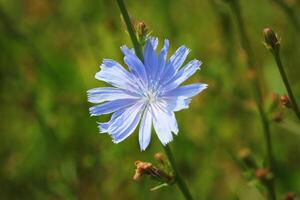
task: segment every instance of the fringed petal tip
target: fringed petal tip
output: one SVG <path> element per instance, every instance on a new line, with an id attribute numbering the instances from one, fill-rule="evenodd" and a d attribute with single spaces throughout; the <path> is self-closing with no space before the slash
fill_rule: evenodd
<path id="1" fill-rule="evenodd" d="M 103 123 L 97 122 L 99 131 L 100 134 L 105 133 L 109 133 L 107 131 L 109 127 L 109 124 L 107 123 Z"/>
<path id="2" fill-rule="evenodd" d="M 169 143 L 173 141 L 173 138 L 170 138 L 172 139 L 162 142 L 163 146 L 165 146 L 169 144 Z"/>
<path id="3" fill-rule="evenodd" d="M 194 59 L 190 62 L 194 62 L 194 63 L 197 67 L 198 71 L 199 70 L 202 68 L 200 66 L 203 64 L 200 60 Z"/>
<path id="4" fill-rule="evenodd" d="M 201 90 L 202 88 L 201 92 L 202 91 L 206 89 L 208 88 L 208 84 L 202 83 L 201 85 Z"/>

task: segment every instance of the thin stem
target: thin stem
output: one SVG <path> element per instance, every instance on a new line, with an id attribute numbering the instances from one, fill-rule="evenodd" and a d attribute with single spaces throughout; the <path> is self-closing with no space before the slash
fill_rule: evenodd
<path id="1" fill-rule="evenodd" d="M 126 24 L 128 31 L 134 47 L 136 55 L 143 61 L 143 55 L 141 49 L 141 45 L 139 44 L 134 31 L 125 5 L 123 1 L 124 0 L 116 0 L 120 9 L 122 15 Z M 175 161 L 170 148 L 169 148 L 167 144 L 164 148 L 165 151 L 173 169 L 175 174 L 175 180 L 179 188 L 187 200 L 193 200 L 192 196 L 187 186 L 183 180 L 176 165 Z"/>
<path id="2" fill-rule="evenodd" d="M 286 74 L 283 66 L 281 60 L 279 53 L 280 52 L 276 53 L 274 51 L 273 55 L 274 57 L 279 70 L 283 81 L 286 88 L 287 92 L 292 104 L 292 107 L 299 120 L 300 120 L 300 111 L 296 101 L 293 93 L 291 88 Z"/>
<path id="3" fill-rule="evenodd" d="M 123 0 L 116 0 L 120 9 L 122 15 L 128 30 L 128 32 L 129 34 L 134 47 L 136 55 L 143 61 L 143 57 L 141 49 L 141 46 L 140 46 L 135 34 L 135 32 L 132 25 L 130 18 L 124 3 Z"/>
<path id="4" fill-rule="evenodd" d="M 175 174 L 175 180 L 179 188 L 185 197 L 186 200 L 193 200 L 193 198 L 186 184 L 181 176 L 179 171 L 175 162 L 175 160 L 171 151 L 170 147 L 167 145 L 163 147 L 166 154 L 173 169 Z"/>
<path id="5" fill-rule="evenodd" d="M 274 173 L 275 166 L 274 159 L 272 152 L 272 143 L 269 122 L 263 107 L 263 98 L 260 86 L 258 77 L 256 73 L 253 51 L 252 51 L 248 36 L 247 36 L 238 0 L 228 0 L 238 25 L 238 29 L 240 33 L 240 38 L 242 46 L 246 53 L 247 65 L 251 72 L 255 72 L 253 77 L 250 82 L 251 82 L 253 92 L 255 99 L 256 104 L 258 109 L 261 121 L 263 127 L 263 131 L 265 140 L 267 154 L 269 166 L 272 172 Z M 276 200 L 276 195 L 273 178 L 267 187 L 271 200 Z"/>

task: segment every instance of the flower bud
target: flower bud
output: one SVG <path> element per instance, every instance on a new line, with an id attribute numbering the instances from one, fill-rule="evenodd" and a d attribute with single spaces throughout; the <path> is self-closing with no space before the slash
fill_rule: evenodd
<path id="1" fill-rule="evenodd" d="M 174 178 L 174 177 L 168 174 L 162 170 L 152 165 L 152 163 L 139 161 L 136 161 L 135 163 L 136 167 L 135 174 L 133 178 L 135 180 L 139 180 L 143 175 L 147 175 L 160 182 L 166 183 L 170 183 L 173 182 Z"/>
<path id="2" fill-rule="evenodd" d="M 283 95 L 281 96 L 280 97 L 280 101 L 281 105 L 282 105 L 288 108 L 292 108 L 292 105 L 290 100 L 288 96 L 287 95 Z"/>
<path id="3" fill-rule="evenodd" d="M 146 34 L 147 33 L 147 29 L 145 23 L 142 21 L 138 23 L 137 26 L 137 31 L 143 34 Z"/>
<path id="4" fill-rule="evenodd" d="M 280 45 L 280 40 L 278 38 L 276 33 L 270 28 L 265 28 L 263 31 L 265 40 L 265 44 L 268 49 L 273 53 L 279 53 Z"/>
<path id="5" fill-rule="evenodd" d="M 293 192 L 288 192 L 284 198 L 284 200 L 297 200 L 297 197 L 295 193 Z"/>
<path id="6" fill-rule="evenodd" d="M 136 35 L 139 43 L 142 45 L 146 45 L 145 44 L 149 35 L 150 34 L 148 29 L 146 25 L 143 21 L 139 22 L 135 25 L 135 27 Z"/>
<path id="7" fill-rule="evenodd" d="M 273 179 L 273 175 L 269 169 L 267 168 L 260 168 L 256 170 L 255 174 L 256 178 L 260 180 L 264 185 L 266 185 Z"/>

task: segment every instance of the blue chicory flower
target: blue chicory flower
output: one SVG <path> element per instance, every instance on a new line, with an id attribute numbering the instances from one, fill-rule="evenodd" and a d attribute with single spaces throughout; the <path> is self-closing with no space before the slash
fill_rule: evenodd
<path id="1" fill-rule="evenodd" d="M 207 84 L 199 83 L 179 86 L 186 80 L 196 72 L 200 68 L 201 62 L 195 59 L 191 61 L 181 68 L 190 50 L 183 45 L 167 61 L 167 53 L 169 45 L 169 40 L 164 40 L 164 46 L 157 56 L 156 49 L 158 42 L 158 38 L 149 38 L 143 50 L 144 63 L 137 57 L 133 49 L 129 49 L 127 46 L 122 46 L 121 49 L 124 55 L 124 60 L 128 67 L 129 71 L 124 68 L 116 61 L 109 59 L 104 59 L 100 67 L 100 71 L 96 73 L 95 78 L 108 83 L 114 87 L 107 87 L 95 88 L 88 91 L 88 101 L 92 103 L 101 103 L 89 109 L 91 116 L 97 116 L 112 113 L 111 120 L 105 123 L 97 123 L 101 133 L 107 133 L 111 136 L 114 143 L 119 143 L 128 137 L 137 127 L 140 121 L 139 132 L 139 142 L 141 150 L 145 150 L 150 143 L 152 124 L 161 143 L 165 145 L 173 139 L 172 132 L 177 135 L 178 133 L 178 127 L 174 112 L 188 108 L 191 98 L 207 88 Z"/>

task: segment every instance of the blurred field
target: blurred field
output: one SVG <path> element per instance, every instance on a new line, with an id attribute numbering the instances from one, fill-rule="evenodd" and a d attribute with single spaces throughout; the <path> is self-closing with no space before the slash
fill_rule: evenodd
<path id="1" fill-rule="evenodd" d="M 0 89 L 0 199 L 8 200 L 59 199 L 113 199 L 184 199 L 176 187 L 169 187 L 153 192 L 148 191 L 157 183 L 145 177 L 137 183 L 132 180 L 134 172 L 134 161 L 139 160 L 154 162 L 153 154 L 162 150 L 161 145 L 153 133 L 150 148 L 144 152 L 139 151 L 137 132 L 121 143 L 114 145 L 108 135 L 99 135 L 95 121 L 107 121 L 110 116 L 104 116 L 99 119 L 89 117 L 86 90 L 104 85 L 93 78 L 103 58 L 112 58 L 122 62 L 122 57 L 119 47 L 124 44 L 131 45 L 115 1 L 92 0 L 88 1 L 78 0 L 53 1 L 49 0 L 0 0 Z M 209 84 L 209 88 L 193 100 L 189 109 L 177 113 L 180 132 L 171 145 L 183 175 L 197 199 L 240 199 L 244 200 L 263 199 L 263 195 L 244 174 L 234 157 L 241 148 L 249 146 L 259 163 L 263 163 L 265 151 L 261 125 L 247 78 L 249 76 L 245 64 L 245 55 L 241 47 L 236 23 L 228 6 L 221 1 L 201 0 L 164 0 L 139 1 L 125 0 L 129 11 L 136 21 L 143 20 L 161 41 L 167 37 L 170 41 L 170 56 L 182 43 L 192 49 L 189 59 L 196 58 L 203 61 L 202 70 L 192 77 L 189 82 L 204 82 Z M 262 28 L 273 27 L 282 39 L 281 56 L 297 100 L 300 104 L 300 33 L 279 6 L 268 0 L 240 1 L 248 35 L 254 50 L 256 63 L 262 83 L 267 106 L 271 103 L 273 93 L 284 94 L 285 90 L 273 58 L 263 45 Z M 274 113 L 283 112 L 285 117 L 281 123 L 271 122 L 271 128 L 277 167 L 276 188 L 280 200 L 288 190 L 300 194 L 300 124 L 291 110 L 280 107 Z M 296 17 L 300 18 L 300 0 L 288 0 L 289 4 L 296 13 Z"/>

